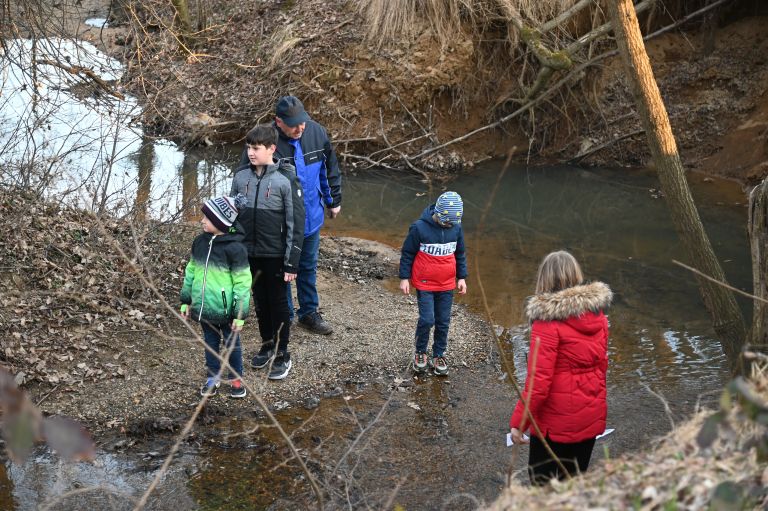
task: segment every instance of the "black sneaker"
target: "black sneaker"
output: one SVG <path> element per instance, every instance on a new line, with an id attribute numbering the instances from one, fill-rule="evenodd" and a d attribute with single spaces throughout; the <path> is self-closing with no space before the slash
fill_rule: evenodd
<path id="1" fill-rule="evenodd" d="M 230 388 L 230 392 L 229 397 L 237 399 L 245 397 L 247 393 L 245 387 L 240 379 L 238 379 L 233 381 Z"/>
<path id="2" fill-rule="evenodd" d="M 253 357 L 250 364 L 252 368 L 259 369 L 264 367 L 268 365 L 274 354 L 274 343 L 270 342 L 262 343 L 261 347 L 257 355 Z"/>
<path id="3" fill-rule="evenodd" d="M 298 324 L 315 333 L 323 335 L 328 335 L 333 332 L 333 328 L 324 320 L 319 312 L 313 312 L 298 319 Z"/>
<path id="4" fill-rule="evenodd" d="M 285 378 L 288 374 L 292 366 L 290 355 L 288 352 L 278 352 L 273 362 L 268 378 L 272 380 L 280 380 Z"/>
<path id="5" fill-rule="evenodd" d="M 218 389 L 220 385 L 220 382 L 215 380 L 210 376 L 202 386 L 200 390 L 200 396 L 213 396 L 217 394 Z"/>

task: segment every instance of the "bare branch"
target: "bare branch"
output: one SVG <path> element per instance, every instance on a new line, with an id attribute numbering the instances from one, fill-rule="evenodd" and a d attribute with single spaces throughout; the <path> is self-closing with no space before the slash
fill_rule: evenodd
<path id="1" fill-rule="evenodd" d="M 766 303 L 768 303 L 768 300 L 759 297 L 734 287 L 725 282 L 716 279 L 692 267 L 673 259 L 672 262 L 677 265 L 684 268 L 705 279 L 730 290 L 748 298 Z"/>

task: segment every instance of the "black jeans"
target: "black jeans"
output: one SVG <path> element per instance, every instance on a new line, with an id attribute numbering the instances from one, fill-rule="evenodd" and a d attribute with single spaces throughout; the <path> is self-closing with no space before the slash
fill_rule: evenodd
<path id="1" fill-rule="evenodd" d="M 529 476 L 532 484 L 538 486 L 547 484 L 551 478 L 565 479 L 566 475 L 552 458 L 545 448 L 543 442 L 537 437 L 531 434 L 528 467 Z M 553 441 L 547 437 L 547 443 L 570 475 L 574 476 L 587 470 L 595 442 L 594 438 L 574 443 L 562 443 Z"/>
<path id="2" fill-rule="evenodd" d="M 278 340 L 277 351 L 287 351 L 290 333 L 290 325 L 286 286 L 284 279 L 283 262 L 282 258 L 248 258 L 253 282 L 252 289 L 260 336 L 263 343 L 271 343 Z"/>

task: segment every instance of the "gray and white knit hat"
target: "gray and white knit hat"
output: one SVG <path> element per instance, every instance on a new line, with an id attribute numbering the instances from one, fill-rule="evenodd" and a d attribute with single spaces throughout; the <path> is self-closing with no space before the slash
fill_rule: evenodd
<path id="1" fill-rule="evenodd" d="M 435 212 L 440 222 L 446 224 L 461 224 L 463 213 L 463 202 L 461 197 L 458 193 L 451 191 L 447 191 L 440 195 L 437 200 L 435 206 Z"/>
<path id="2" fill-rule="evenodd" d="M 201 209 L 203 214 L 207 217 L 216 228 L 225 233 L 228 231 L 238 216 L 238 210 L 236 198 L 224 196 L 207 200 L 203 205 Z"/>

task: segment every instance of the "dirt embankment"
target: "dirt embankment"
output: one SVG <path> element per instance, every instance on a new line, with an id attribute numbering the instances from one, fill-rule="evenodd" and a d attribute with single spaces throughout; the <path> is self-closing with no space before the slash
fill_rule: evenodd
<path id="1" fill-rule="evenodd" d="M 328 128 L 347 166 L 377 164 L 405 167 L 400 154 L 412 156 L 488 124 L 519 106 L 513 99 L 522 80 L 532 79 L 522 60 L 509 61 L 509 48 L 497 42 L 505 37 L 504 30 L 493 26 L 481 38 L 459 30 L 442 44 L 428 26 L 415 35 L 379 45 L 366 39 L 366 21 L 358 12 L 355 2 L 331 1 L 234 3 L 218 0 L 192 17 L 206 27 L 183 50 L 169 29 L 170 6 L 148 3 L 146 10 L 109 11 L 113 24 L 106 30 L 81 26 L 80 34 L 129 64 L 123 85 L 146 105 L 145 122 L 154 132 L 193 144 L 238 139 L 253 123 L 270 120 L 276 98 L 290 92 L 303 98 L 311 114 Z M 752 8 L 752 17 L 723 10 L 714 29 L 697 21 L 646 42 L 686 167 L 751 183 L 768 173 L 768 65 L 768 37 L 763 29 L 767 18 Z M 567 94 L 540 107 L 534 116 L 527 115 L 452 145 L 418 163 L 426 169 L 454 171 L 486 158 L 503 156 L 516 146 L 519 160 L 561 162 L 576 158 L 583 164 L 614 166 L 648 165 L 650 161 L 643 133 L 617 56 L 588 69 Z M 108 15 L 105 7 L 95 0 L 88 13 Z"/>
<path id="2" fill-rule="evenodd" d="M 716 30 L 711 50 L 706 50 L 708 39 L 701 33 L 671 33 L 647 42 L 648 51 L 669 115 L 682 158 L 688 168 L 749 183 L 757 181 L 768 175 L 768 67 L 768 33 L 764 30 L 767 17 L 753 17 L 738 20 Z M 620 63 L 615 61 L 605 68 L 600 84 L 606 118 L 617 120 L 610 125 L 616 136 L 640 128 L 636 116 L 625 117 L 632 107 L 626 100 Z M 642 134 L 610 147 L 599 157 L 598 162 L 646 165 L 652 163 Z"/>

